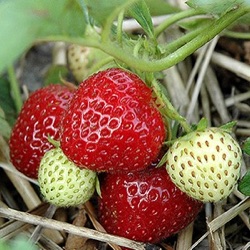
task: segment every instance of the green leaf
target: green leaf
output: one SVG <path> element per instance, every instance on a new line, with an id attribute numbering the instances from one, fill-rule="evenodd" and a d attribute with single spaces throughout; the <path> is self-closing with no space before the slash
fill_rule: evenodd
<path id="1" fill-rule="evenodd" d="M 0 47 L 0 59 L 1 57 L 0 66 L 0 72 L 9 64 L 11 64 L 16 57 L 20 55 L 32 42 L 37 35 L 38 29 L 39 18 L 31 12 L 29 14 L 28 7 L 30 1 L 25 2 L 21 0 L 17 1 L 13 1 L 9 0 L 0 3 L 0 20 L 1 18 L 0 27 L 1 32 Z"/>
<path id="2" fill-rule="evenodd" d="M 154 28 L 150 12 L 148 7 L 144 0 L 141 0 L 137 2 L 129 9 L 129 15 L 130 15 L 140 24 L 144 31 L 150 38 L 154 38 Z"/>
<path id="3" fill-rule="evenodd" d="M 4 112 L 0 106 L 0 134 L 7 139 L 11 138 L 10 137 L 11 132 L 11 128 L 7 121 L 6 120 Z"/>
<path id="4" fill-rule="evenodd" d="M 10 248 L 4 241 L 0 239 L 0 250 L 12 250 Z"/>
<path id="5" fill-rule="evenodd" d="M 250 137 L 249 137 L 243 142 L 242 146 L 242 150 L 248 155 L 250 155 Z"/>
<path id="6" fill-rule="evenodd" d="M 0 78 L 0 89 L 1 87 L 0 96 L 0 106 L 4 113 L 6 118 L 6 120 L 12 127 L 15 122 L 17 117 L 17 111 L 15 107 L 14 101 L 10 93 L 10 83 L 6 79 Z"/>
<path id="7" fill-rule="evenodd" d="M 102 26 L 104 24 L 111 12 L 127 1 L 125 0 L 112 0 L 108 1 L 102 0 L 87 0 L 85 1 L 89 11 L 89 14 L 96 20 L 98 24 Z"/>
<path id="8" fill-rule="evenodd" d="M 245 1 L 241 0 L 220 0 L 218 3 L 218 0 L 208 0 L 210 1 L 204 0 L 188 0 L 186 3 L 191 7 L 195 9 L 201 10 L 207 13 L 218 15 L 225 13 L 235 8 L 239 5 L 240 5 Z"/>
<path id="9" fill-rule="evenodd" d="M 203 17 L 204 18 L 199 18 L 184 20 L 179 22 L 178 25 L 182 28 L 188 30 L 193 30 L 197 29 L 203 25 L 208 24 L 206 23 L 213 21 L 210 19 L 206 19 Z"/>
<path id="10" fill-rule="evenodd" d="M 241 180 L 238 186 L 239 191 L 243 194 L 249 196 L 250 196 L 250 171 L 248 171 Z"/>
<path id="11" fill-rule="evenodd" d="M 196 131 L 197 130 L 198 131 L 204 131 L 208 126 L 208 122 L 206 118 L 202 118 L 197 125 Z"/>
<path id="12" fill-rule="evenodd" d="M 153 0 L 155 1 L 149 0 L 145 0 L 146 3 L 149 8 L 151 15 L 154 16 L 164 15 L 174 13 L 179 11 L 181 10 L 168 3 L 164 0 Z"/>
<path id="13" fill-rule="evenodd" d="M 162 167 L 165 163 L 166 165 L 167 157 L 167 152 L 166 152 L 161 159 L 157 165 L 156 168 Z"/>
<path id="14" fill-rule="evenodd" d="M 104 26 L 109 16 L 113 14 L 116 10 L 118 10 L 125 5 L 126 6 L 131 4 L 135 2 L 135 0 L 86 0 L 85 2 L 88 8 L 90 16 L 101 26 Z"/>
<path id="15" fill-rule="evenodd" d="M 235 121 L 231 121 L 227 123 L 221 126 L 220 125 L 220 129 L 221 129 L 229 133 L 232 133 L 233 128 L 236 126 L 237 122 Z"/>
<path id="16" fill-rule="evenodd" d="M 52 65 L 48 70 L 46 73 L 44 81 L 44 86 L 46 86 L 52 84 L 57 84 L 61 82 L 61 79 L 65 79 L 69 72 L 68 68 L 66 66 L 62 65 Z"/>
<path id="17" fill-rule="evenodd" d="M 22 250 L 38 250 L 38 247 L 32 244 L 28 239 L 28 238 L 21 235 L 13 239 L 15 240 L 10 240 L 10 249 L 13 250 L 17 250 L 15 249 Z"/>
<path id="18" fill-rule="evenodd" d="M 11 64 L 27 49 L 31 46 L 36 39 L 41 39 L 47 36 L 59 35 L 78 36 L 82 36 L 85 30 L 86 24 L 85 18 L 80 5 L 76 0 L 60 0 L 60 4 L 55 0 L 7 0 L 9 1 L 0 2 L 0 20 L 1 18 L 0 27 L 1 32 L 0 47 L 0 73 L 6 68 L 6 66 Z"/>

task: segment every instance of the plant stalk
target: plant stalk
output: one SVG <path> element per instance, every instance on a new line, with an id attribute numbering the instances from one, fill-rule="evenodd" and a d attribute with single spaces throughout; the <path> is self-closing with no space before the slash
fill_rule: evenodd
<path id="1" fill-rule="evenodd" d="M 150 59 L 140 58 L 134 57 L 131 48 L 122 48 L 115 42 L 113 42 L 108 39 L 104 39 L 78 38 L 71 38 L 63 36 L 50 36 L 42 40 L 45 41 L 62 41 L 74 43 L 78 44 L 82 46 L 93 47 L 97 48 L 112 56 L 118 60 L 122 61 L 130 67 L 140 71 L 149 72 L 155 72 L 164 70 L 173 66 L 182 61 L 212 39 L 235 21 L 244 15 L 249 12 L 249 9 L 241 5 L 238 9 L 234 9 L 228 12 L 219 18 L 213 21 L 200 32 L 197 36 L 193 37 L 182 46 L 174 51 L 174 52 L 161 59 L 156 59 L 148 60 Z M 127 49 L 126 53 L 123 52 Z"/>

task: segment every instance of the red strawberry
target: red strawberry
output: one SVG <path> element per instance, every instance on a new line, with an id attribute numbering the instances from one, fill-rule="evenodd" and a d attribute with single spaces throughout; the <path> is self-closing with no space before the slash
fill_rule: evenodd
<path id="1" fill-rule="evenodd" d="M 73 92 L 67 87 L 60 85 L 50 85 L 33 92 L 24 104 L 17 120 L 13 128 L 9 143 L 10 149 L 10 158 L 14 166 L 22 173 L 32 178 L 37 178 L 39 164 L 43 155 L 47 151 L 53 147 L 47 140 L 48 134 L 57 141 L 59 138 L 59 126 L 61 121 L 62 115 L 66 108 L 68 102 L 73 95 Z"/>
<path id="2" fill-rule="evenodd" d="M 101 182 L 101 198 L 99 198 L 98 207 L 99 218 L 101 223 L 108 233 L 114 234 L 135 240 L 144 242 L 157 243 L 166 238 L 178 232 L 194 220 L 202 207 L 202 203 L 188 196 L 175 186 L 164 168 L 153 168 L 139 172 L 112 174 L 107 174 Z"/>
<path id="3" fill-rule="evenodd" d="M 162 146 L 165 136 L 165 130 L 163 121 L 161 115 L 155 106 L 151 91 L 139 77 L 132 73 L 118 68 L 105 70 L 91 76 L 81 84 L 76 92 L 74 97 L 70 103 L 62 124 L 62 130 L 61 147 L 67 157 L 77 165 L 81 167 L 86 167 L 95 171 L 131 171 L 144 169 L 156 158 Z"/>

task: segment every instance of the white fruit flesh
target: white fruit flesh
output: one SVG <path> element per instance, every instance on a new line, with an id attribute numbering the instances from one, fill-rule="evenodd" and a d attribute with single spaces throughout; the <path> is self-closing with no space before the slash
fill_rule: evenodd
<path id="1" fill-rule="evenodd" d="M 180 140 L 175 142 L 168 151 L 166 168 L 173 182 L 184 192 L 194 198 L 204 202 L 215 202 L 226 198 L 232 191 L 235 186 L 240 175 L 240 170 L 242 154 L 239 145 L 231 136 L 231 135 L 216 128 L 211 128 L 201 132 L 193 132 Z"/>
<path id="2" fill-rule="evenodd" d="M 76 165 L 69 161 L 60 148 L 56 148 L 49 151 L 45 154 L 41 161 L 38 173 L 38 181 L 40 186 L 40 190 L 45 199 L 46 200 L 54 205 L 62 207 L 75 206 L 82 204 L 91 198 L 95 190 L 96 178 L 96 173 L 92 171 L 85 169 L 79 169 Z"/>

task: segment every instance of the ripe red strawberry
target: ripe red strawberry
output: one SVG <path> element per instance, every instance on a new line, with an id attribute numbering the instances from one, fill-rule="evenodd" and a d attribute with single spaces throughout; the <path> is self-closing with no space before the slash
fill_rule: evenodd
<path id="1" fill-rule="evenodd" d="M 53 147 L 47 140 L 48 135 L 57 140 L 59 139 L 59 126 L 61 121 L 62 115 L 66 108 L 68 102 L 73 95 L 73 92 L 67 87 L 60 85 L 50 85 L 40 89 L 32 93 L 24 104 L 17 120 L 13 128 L 9 143 L 10 149 L 10 158 L 14 166 L 21 172 L 27 176 L 33 178 L 37 178 L 39 164 L 43 155 L 47 151 Z"/>
<path id="2" fill-rule="evenodd" d="M 138 241 L 153 243 L 157 243 L 166 238 L 178 232 L 194 220 L 202 207 L 202 203 L 188 196 L 175 186 L 164 168 L 153 168 L 140 172 L 136 172 L 125 174 L 107 174 L 101 182 L 101 196 L 98 203 L 99 220 L 108 233 L 114 234 Z"/>
<path id="3" fill-rule="evenodd" d="M 62 130 L 61 147 L 67 157 L 77 165 L 84 168 L 85 167 L 95 171 L 131 171 L 144 169 L 155 160 L 161 148 L 166 135 L 163 121 L 160 113 L 154 103 L 151 91 L 139 77 L 132 73 L 118 68 L 114 68 L 105 70 L 91 76 L 80 85 L 69 105 L 62 124 Z"/>

